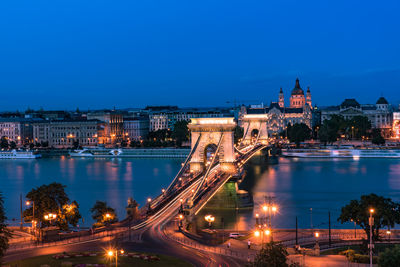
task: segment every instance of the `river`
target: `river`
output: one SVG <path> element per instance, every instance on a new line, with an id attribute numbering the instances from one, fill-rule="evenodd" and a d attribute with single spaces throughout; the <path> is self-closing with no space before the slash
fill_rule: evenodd
<path id="1" fill-rule="evenodd" d="M 239 229 L 250 229 L 254 223 L 254 213 L 262 213 L 261 206 L 264 202 L 265 196 L 272 196 L 279 208 L 278 213 L 273 219 L 274 228 L 294 228 L 297 215 L 300 228 L 316 227 L 321 228 L 328 228 L 328 212 L 330 212 L 332 227 L 351 227 L 351 225 L 341 225 L 336 220 L 341 207 L 353 199 L 357 199 L 363 194 L 374 193 L 400 201 L 400 161 L 395 159 L 296 159 L 280 158 L 271 162 L 251 161 L 246 168 L 247 174 L 242 187 L 252 193 L 254 200 L 254 209 L 236 212 L 231 210 L 223 212 L 226 226 Z M 132 197 L 143 206 L 147 198 L 156 196 L 168 185 L 178 171 L 183 159 L 89 159 L 63 157 L 59 158 L 45 158 L 34 160 L 0 160 L 0 189 L 5 200 L 6 213 L 10 223 L 17 224 L 20 216 L 19 207 L 19 194 L 25 196 L 32 188 L 53 182 L 58 182 L 67 186 L 66 190 L 71 200 L 76 200 L 80 205 L 80 210 L 85 220 L 81 225 L 88 226 L 93 222 L 89 211 L 97 199 L 104 201 L 115 208 L 120 219 L 125 218 L 125 208 L 128 198 Z M 220 211 L 214 211 L 218 220 Z"/>

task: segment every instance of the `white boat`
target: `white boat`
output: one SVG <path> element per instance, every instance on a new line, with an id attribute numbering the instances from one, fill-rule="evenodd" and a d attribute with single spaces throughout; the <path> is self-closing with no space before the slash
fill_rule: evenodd
<path id="1" fill-rule="evenodd" d="M 42 156 L 39 154 L 35 154 L 34 152 L 30 151 L 18 151 L 14 149 L 15 150 L 7 151 L 0 151 L 0 159 L 34 159 L 39 158 Z"/>
<path id="2" fill-rule="evenodd" d="M 384 149 L 288 149 L 286 150 L 282 150 L 282 155 L 286 157 L 311 158 L 352 158 L 356 159 L 361 158 L 400 158 L 400 150 Z"/>
<path id="3" fill-rule="evenodd" d="M 186 158 L 190 151 L 190 149 L 161 148 L 157 149 L 153 148 L 146 149 L 138 148 L 123 148 L 109 149 L 102 147 L 94 147 L 90 148 L 85 148 L 78 150 L 74 150 L 68 154 L 72 157 L 81 157 L 104 158 L 120 158 L 124 157 L 131 158 Z"/>

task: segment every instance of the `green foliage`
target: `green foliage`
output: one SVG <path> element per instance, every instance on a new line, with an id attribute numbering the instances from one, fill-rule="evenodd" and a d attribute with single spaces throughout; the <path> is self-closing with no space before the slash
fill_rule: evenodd
<path id="1" fill-rule="evenodd" d="M 12 149 L 16 149 L 17 145 L 16 145 L 15 141 L 11 141 L 10 144 L 10 148 Z"/>
<path id="2" fill-rule="evenodd" d="M 172 133 L 172 138 L 175 139 L 176 144 L 177 146 L 181 146 L 182 144 L 182 142 L 190 140 L 189 139 L 189 132 L 188 125 L 189 121 L 183 120 L 181 121 L 177 121 L 174 126 L 174 129 Z"/>
<path id="3" fill-rule="evenodd" d="M 354 116 L 353 118 L 345 120 L 343 116 L 337 115 L 332 115 L 330 119 L 324 121 L 318 132 L 318 136 L 321 142 L 326 143 L 331 143 L 336 141 L 339 136 L 344 135 L 349 138 L 356 139 L 361 139 L 364 135 L 364 137 L 368 136 L 369 132 L 371 128 L 371 123 L 366 116 Z"/>
<path id="4" fill-rule="evenodd" d="M 171 139 L 172 132 L 168 129 L 159 129 L 161 130 L 153 131 L 149 132 L 148 136 L 148 140 L 155 141 L 167 141 L 170 137 Z"/>
<path id="5" fill-rule="evenodd" d="M 128 144 L 126 140 L 122 140 L 121 143 L 121 147 L 125 148 L 125 146 L 126 148 Z"/>
<path id="6" fill-rule="evenodd" d="M 33 218 L 33 205 L 23 212 L 23 217 L 26 222 L 31 222 L 33 219 L 43 226 L 49 226 L 50 222 L 45 220 L 44 216 L 50 213 L 57 214 L 56 220 L 52 222 L 63 230 L 67 230 L 70 225 L 76 226 L 81 216 L 78 203 L 75 201 L 70 202 L 69 196 L 65 192 L 65 186 L 59 183 L 52 183 L 48 185 L 43 185 L 31 190 L 26 196 L 27 199 L 35 205 L 35 218 Z"/>
<path id="7" fill-rule="evenodd" d="M 3 136 L 2 138 L 1 136 L 0 143 L 0 148 L 3 149 L 8 149 L 9 145 L 7 137 Z"/>
<path id="8" fill-rule="evenodd" d="M 297 123 L 292 126 L 289 125 L 287 131 L 289 140 L 292 142 L 296 143 L 297 146 L 299 146 L 300 142 L 302 142 L 311 138 L 311 130 L 306 124 L 302 123 Z"/>
<path id="9" fill-rule="evenodd" d="M 378 266 L 381 267 L 385 267 L 400 266 L 400 246 L 398 245 L 397 245 L 393 248 L 387 248 L 385 251 L 380 253 L 379 255 L 378 262 Z"/>
<path id="10" fill-rule="evenodd" d="M 256 267 L 287 267 L 291 266 L 287 263 L 287 259 L 288 253 L 285 247 L 281 244 L 273 242 L 269 242 L 262 248 L 256 256 L 253 262 L 252 262 L 247 266 Z"/>
<path id="11" fill-rule="evenodd" d="M 0 263 L 3 256 L 9 245 L 8 244 L 9 239 L 11 236 L 11 234 L 6 227 L 6 223 L 5 222 L 7 218 L 6 219 L 5 212 L 3 203 L 3 198 L 1 192 L 0 193 Z"/>
<path id="12" fill-rule="evenodd" d="M 96 222 L 95 226 L 101 226 L 110 224 L 118 221 L 118 219 L 115 210 L 107 205 L 107 203 L 102 201 L 96 201 L 96 202 L 90 211 L 92 212 L 92 217 Z"/>
<path id="13" fill-rule="evenodd" d="M 376 128 L 372 130 L 372 140 L 371 140 L 373 144 L 378 145 L 383 145 L 385 144 L 385 140 L 381 134 L 381 130 Z"/>
<path id="14" fill-rule="evenodd" d="M 383 227 L 388 227 L 393 228 L 395 224 L 400 223 L 400 204 L 394 202 L 389 198 L 385 198 L 381 196 L 374 194 L 369 195 L 363 195 L 360 200 L 353 200 L 346 206 L 342 207 L 340 217 L 339 215 L 338 221 L 342 223 L 347 222 L 353 221 L 358 225 L 365 231 L 367 235 L 369 241 L 369 218 L 370 214 L 369 211 L 372 207 L 374 210 L 373 216 L 374 220 L 374 224 L 372 230 L 373 236 L 373 240 L 379 240 L 379 230 Z"/>

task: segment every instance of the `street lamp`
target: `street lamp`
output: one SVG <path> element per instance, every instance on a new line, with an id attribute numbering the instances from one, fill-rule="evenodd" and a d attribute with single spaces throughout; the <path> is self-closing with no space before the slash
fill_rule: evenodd
<path id="1" fill-rule="evenodd" d="M 389 230 L 387 230 L 386 233 L 388 236 L 388 240 L 390 244 L 391 231 Z"/>
<path id="2" fill-rule="evenodd" d="M 206 218 L 204 219 L 208 222 L 210 229 L 213 221 L 214 223 L 215 217 L 213 215 L 207 215 L 203 218 Z"/>
<path id="3" fill-rule="evenodd" d="M 26 201 L 26 205 L 29 206 L 30 206 L 32 202 L 32 230 L 34 234 L 35 237 L 36 228 L 35 215 L 35 202 L 33 201 Z"/>
<path id="4" fill-rule="evenodd" d="M 369 249 L 370 263 L 370 267 L 372 267 L 373 266 L 372 261 L 373 255 L 373 246 L 372 235 L 374 220 L 373 216 L 372 216 L 375 211 L 372 207 L 369 211 L 370 213 L 369 219 L 370 233 L 370 240 Z"/>
<path id="5" fill-rule="evenodd" d="M 110 259 L 114 256 L 115 253 L 115 266 L 117 267 L 118 265 L 118 252 L 119 252 L 121 256 L 122 255 L 126 252 L 122 249 L 119 251 L 116 248 L 115 250 L 111 250 L 107 251 L 107 255 L 111 258 Z"/>
<path id="6" fill-rule="evenodd" d="M 51 225 L 52 220 L 56 219 L 57 215 L 52 213 L 48 213 L 50 214 L 44 215 L 44 219 L 50 222 Z"/>

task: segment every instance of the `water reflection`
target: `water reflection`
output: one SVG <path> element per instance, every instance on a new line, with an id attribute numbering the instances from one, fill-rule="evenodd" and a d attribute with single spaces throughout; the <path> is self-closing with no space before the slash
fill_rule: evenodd
<path id="1" fill-rule="evenodd" d="M 173 178 L 174 174 L 179 170 L 181 160 L 175 159 L 119 159 L 115 160 L 107 159 L 74 159 L 63 157 L 61 158 L 45 158 L 37 160 L 0 160 L 0 189 L 5 199 L 6 214 L 10 219 L 19 217 L 19 193 L 24 195 L 35 187 L 54 182 L 65 184 L 67 192 L 72 200 L 77 200 L 80 205 L 80 210 L 85 220 L 85 224 L 89 225 L 92 221 L 89 210 L 94 204 L 96 200 L 106 201 L 117 210 L 119 218 L 124 218 L 126 202 L 129 197 L 133 197 L 139 204 L 144 205 L 147 196 L 155 196 L 161 192 L 161 188 L 166 187 Z M 158 169 L 155 176 L 152 169 Z"/>

